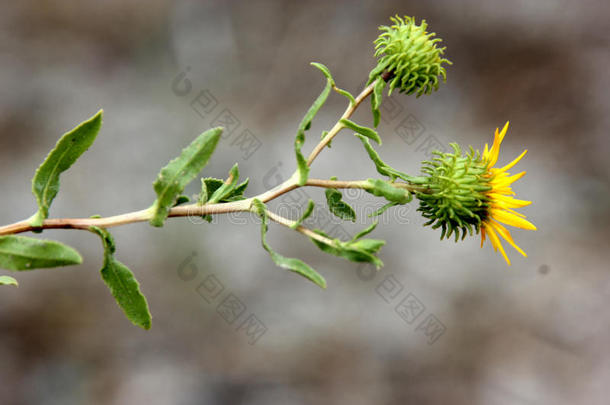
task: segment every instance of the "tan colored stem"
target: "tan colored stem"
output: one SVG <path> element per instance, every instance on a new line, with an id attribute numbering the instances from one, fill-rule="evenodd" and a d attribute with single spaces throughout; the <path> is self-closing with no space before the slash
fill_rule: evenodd
<path id="1" fill-rule="evenodd" d="M 376 81 L 375 81 L 368 86 L 355 98 L 355 104 L 350 103 L 345 112 L 333 127 L 322 140 L 318 143 L 309 156 L 307 161 L 307 165 L 310 166 L 319 154 L 328 144 L 345 126 L 341 122 L 342 119 L 349 119 L 361 103 L 365 99 L 372 93 L 375 86 Z M 379 78 L 377 80 L 384 80 Z"/>
<path id="2" fill-rule="evenodd" d="M 0 236 L 47 229 L 87 229 L 93 226 L 103 228 L 108 228 L 133 223 L 149 221 L 154 213 L 149 209 L 103 218 L 74 218 L 46 219 L 40 227 L 32 227 L 27 219 L 16 223 L 0 227 Z M 258 199 L 264 203 L 276 198 L 299 187 L 296 180 L 297 173 L 280 185 L 257 196 L 240 201 L 200 205 L 196 204 L 185 205 L 172 208 L 169 213 L 168 217 L 186 217 L 249 211 L 253 199 Z M 356 188 L 367 189 L 367 181 L 344 181 L 313 179 L 308 179 L 306 186 L 329 188 Z M 309 167 L 317 156 L 340 131 L 344 126 L 339 120 L 313 150 L 308 158 L 307 163 Z M 375 81 L 363 90 L 347 108 L 340 119 L 349 119 L 364 99 L 372 93 Z M 326 243 L 331 241 L 300 225 L 296 230 L 308 236 Z M 268 217 L 276 222 L 289 226 L 295 222 L 270 212 Z M 423 191 L 421 187 L 410 185 L 406 183 L 394 183 L 394 186 L 403 188 L 413 191 Z"/>

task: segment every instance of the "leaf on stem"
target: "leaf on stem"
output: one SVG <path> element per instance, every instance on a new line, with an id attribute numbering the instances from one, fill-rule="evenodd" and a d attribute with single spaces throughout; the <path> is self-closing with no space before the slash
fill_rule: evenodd
<path id="1" fill-rule="evenodd" d="M 128 319 L 134 324 L 148 330 L 151 326 L 151 316 L 146 299 L 140 290 L 140 286 L 130 269 L 114 258 L 115 249 L 116 251 L 114 240 L 108 231 L 104 229 L 96 227 L 90 227 L 89 229 L 100 236 L 104 247 L 104 262 L 101 271 L 101 276 L 119 306 L 123 311 Z"/>
<path id="2" fill-rule="evenodd" d="M 222 133 L 222 128 L 219 127 L 208 130 L 199 136 L 187 147 L 182 152 L 180 156 L 169 162 L 169 164 L 162 169 L 153 185 L 157 198 L 152 207 L 153 212 L 153 216 L 150 221 L 151 225 L 158 227 L 162 226 L 169 213 L 178 195 L 180 195 L 188 183 L 192 181 L 205 166 L 213 153 Z"/>
<path id="3" fill-rule="evenodd" d="M 0 285 L 9 285 L 18 286 L 18 284 L 17 280 L 12 277 L 8 276 L 0 276 Z"/>
<path id="4" fill-rule="evenodd" d="M 15 271 L 26 271 L 41 268 L 49 268 L 80 264 L 82 263 L 82 258 L 76 250 L 68 246 L 56 241 L 37 239 L 23 236 L 11 235 L 0 236 L 0 268 Z"/>
<path id="5" fill-rule="evenodd" d="M 207 203 L 212 204 L 217 203 L 221 201 L 225 201 L 230 198 L 234 196 L 234 192 L 236 189 L 239 178 L 239 173 L 238 164 L 236 163 L 230 170 L 228 179 L 221 184 L 218 188 L 214 190 L 207 201 Z M 239 186 L 243 186 L 243 184 Z M 243 190 L 241 193 L 243 194 Z"/>
<path id="6" fill-rule="evenodd" d="M 38 209 L 37 213 L 32 216 L 30 224 L 34 227 L 40 227 L 44 221 L 48 216 L 50 206 L 53 200 L 56 196 L 60 187 L 60 174 L 70 168 L 76 161 L 93 143 L 101 127 L 102 123 L 103 110 L 100 110 L 91 118 L 81 123 L 76 127 L 62 136 L 43 162 L 37 170 L 32 180 L 32 191 L 37 201 Z"/>
<path id="7" fill-rule="evenodd" d="M 383 267 L 383 262 L 377 257 L 375 255 L 386 242 L 382 240 L 372 239 L 365 239 L 355 240 L 355 238 L 347 242 L 343 242 L 338 239 L 334 239 L 322 231 L 320 230 L 315 230 L 316 233 L 327 238 L 332 240 L 332 244 L 328 244 L 313 238 L 310 238 L 313 243 L 324 252 L 356 262 L 366 262 L 374 264 L 378 268 Z"/>
<path id="8" fill-rule="evenodd" d="M 354 96 L 349 92 L 345 90 L 338 88 L 331 74 L 329 69 L 324 65 L 316 62 L 313 62 L 310 64 L 321 70 L 323 74 L 327 77 L 327 79 L 331 81 L 332 88 L 339 94 L 343 95 L 345 97 L 350 101 L 350 106 L 354 106 L 356 103 Z"/>
<path id="9" fill-rule="evenodd" d="M 382 98 L 382 94 L 385 87 L 386 83 L 383 79 L 379 78 L 375 83 L 371 97 L 371 105 L 374 123 L 374 127 L 377 128 L 379 124 L 380 120 L 380 111 L 379 109 L 381 104 Z"/>
<path id="10" fill-rule="evenodd" d="M 292 229 L 295 229 L 302 225 L 302 224 L 313 212 L 315 205 L 313 200 L 309 199 L 306 209 L 299 219 L 294 223 L 291 226 Z"/>
<path id="11" fill-rule="evenodd" d="M 378 172 L 379 173 L 385 176 L 387 176 L 393 181 L 397 178 L 410 182 L 413 178 L 405 173 L 399 171 L 386 164 L 380 157 L 374 149 L 367 138 L 359 134 L 355 134 L 362 142 L 370 158 L 375 165 Z"/>
<path id="12" fill-rule="evenodd" d="M 343 220 L 348 220 L 354 222 L 356 221 L 356 216 L 355 212 L 352 207 L 343 200 L 342 193 L 338 190 L 333 188 L 329 188 L 325 190 L 328 207 L 330 212 L 339 218 Z"/>
<path id="13" fill-rule="evenodd" d="M 354 131 L 358 134 L 362 135 L 368 138 L 373 140 L 381 146 L 382 143 L 381 139 L 376 131 L 372 129 L 367 127 L 361 126 L 348 119 L 341 119 L 340 122 L 346 127 Z"/>
<path id="14" fill-rule="evenodd" d="M 305 141 L 305 131 L 309 129 L 313 119 L 326 100 L 334 83 L 327 69 L 323 65 L 314 63 L 313 65 L 322 71 L 327 78 L 327 82 L 322 92 L 314 102 L 302 120 L 298 128 L 294 145 L 298 171 L 299 175 L 298 181 L 298 185 L 302 186 L 306 183 L 309 173 L 309 169 L 306 159 L 302 153 L 301 150 Z"/>
<path id="15" fill-rule="evenodd" d="M 253 206 L 255 213 L 259 215 L 262 221 L 261 228 L 261 239 L 263 247 L 270 255 L 277 266 L 287 269 L 303 276 L 322 288 L 326 288 L 326 281 L 321 275 L 308 265 L 299 259 L 285 257 L 273 251 L 272 249 L 266 241 L 266 233 L 268 229 L 268 220 L 266 206 L 259 199 L 253 199 Z"/>
<path id="16" fill-rule="evenodd" d="M 386 181 L 379 179 L 368 179 L 365 191 L 379 197 L 383 197 L 390 202 L 400 204 L 405 204 L 411 202 L 413 198 L 412 194 L 408 190 L 397 187 Z"/>

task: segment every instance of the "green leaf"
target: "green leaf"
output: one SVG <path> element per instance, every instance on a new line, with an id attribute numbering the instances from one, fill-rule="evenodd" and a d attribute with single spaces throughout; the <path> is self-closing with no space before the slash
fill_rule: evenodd
<path id="1" fill-rule="evenodd" d="M 23 236 L 11 235 L 0 236 L 0 268 L 15 271 L 24 271 L 42 268 L 50 268 L 78 264 L 82 264 L 82 258 L 76 250 L 64 244 L 54 241 L 37 239 Z"/>
<path id="2" fill-rule="evenodd" d="M 325 65 L 315 62 L 310 63 L 317 68 L 322 71 L 322 72 L 327 78 L 331 83 L 333 90 L 347 98 L 350 102 L 350 106 L 354 106 L 356 103 L 354 96 L 349 92 L 345 90 L 338 88 L 329 70 Z"/>
<path id="3" fill-rule="evenodd" d="M 378 224 L 378 221 L 376 221 L 371 224 L 371 225 L 355 235 L 351 240 L 350 242 L 354 242 L 370 233 L 375 229 Z"/>
<path id="4" fill-rule="evenodd" d="M 413 198 L 412 194 L 408 190 L 400 188 L 394 186 L 390 183 L 386 181 L 379 179 L 367 179 L 367 186 L 364 190 L 376 196 L 383 197 L 390 202 L 401 204 L 405 204 L 410 202 Z"/>
<path id="5" fill-rule="evenodd" d="M 328 244 L 312 238 L 309 239 L 324 252 L 356 262 L 368 262 L 373 264 L 379 269 L 384 263 L 377 257 L 375 255 L 386 242 L 382 240 L 370 239 L 364 239 L 357 241 L 343 242 L 337 239 L 332 238 L 321 230 L 314 230 L 318 234 L 332 240 L 333 244 Z"/>
<path id="6" fill-rule="evenodd" d="M 336 189 L 328 188 L 325 192 L 329 210 L 334 215 L 343 220 L 348 220 L 354 222 L 356 221 L 356 215 L 352 207 L 344 201 L 342 199 L 342 193 Z"/>
<path id="7" fill-rule="evenodd" d="M 370 217 L 374 217 L 382 215 L 386 210 L 399 204 L 395 202 L 389 202 L 373 213 L 368 216 Z"/>
<path id="8" fill-rule="evenodd" d="M 217 203 L 227 198 L 232 195 L 237 185 L 239 178 L 239 173 L 238 164 L 236 163 L 231 169 L 229 173 L 229 177 L 226 181 L 222 182 L 222 185 L 215 190 L 211 195 L 207 203 L 212 204 Z"/>
<path id="9" fill-rule="evenodd" d="M 277 266 L 290 270 L 310 280 L 322 288 L 326 288 L 326 281 L 321 275 L 308 265 L 299 259 L 285 257 L 273 251 L 272 249 L 266 241 L 266 233 L 268 229 L 268 219 L 265 205 L 259 199 L 253 199 L 253 207 L 255 211 L 262 219 L 261 230 L 261 239 L 263 247 L 270 255 Z"/>
<path id="10" fill-rule="evenodd" d="M 189 197 L 184 195 L 181 195 L 177 197 L 175 202 L 173 206 L 175 206 L 174 207 L 179 205 L 184 204 L 190 201 L 190 199 Z"/>
<path id="11" fill-rule="evenodd" d="M 346 127 L 354 131 L 358 134 L 362 135 L 375 141 L 380 145 L 382 143 L 381 139 L 375 130 L 367 127 L 361 126 L 347 119 L 341 119 L 340 122 Z"/>
<path id="12" fill-rule="evenodd" d="M 302 224 L 312 213 L 314 209 L 315 205 L 314 201 L 310 199 L 309 200 L 306 209 L 300 218 L 293 224 L 291 226 L 292 229 L 295 229 L 302 225 Z"/>
<path id="13" fill-rule="evenodd" d="M 379 173 L 385 176 L 388 176 L 393 181 L 397 178 L 410 182 L 414 179 L 405 173 L 399 171 L 386 164 L 380 157 L 376 151 L 375 151 L 367 138 L 359 134 L 355 134 L 362 142 L 370 158 L 375 165 L 378 172 Z"/>
<path id="14" fill-rule="evenodd" d="M 333 85 L 333 80 L 327 76 L 327 82 L 325 87 L 322 92 L 314 102 L 302 120 L 298 128 L 294 145 L 298 171 L 299 174 L 298 185 L 302 186 L 306 183 L 309 173 L 309 168 L 307 165 L 307 161 L 301 151 L 302 148 L 305 141 L 305 131 L 309 129 L 313 119 L 328 97 L 328 96 Z M 326 75 L 325 71 L 319 66 L 324 66 L 319 64 L 312 64 L 321 70 Z"/>
<path id="15" fill-rule="evenodd" d="M 371 105 L 374 122 L 374 127 L 377 128 L 379 124 L 380 120 L 380 112 L 379 108 L 381 103 L 383 90 L 385 87 L 386 83 L 383 79 L 378 79 L 375 83 L 371 97 Z"/>
<path id="16" fill-rule="evenodd" d="M 12 277 L 8 276 L 0 276 L 0 285 L 9 285 L 18 286 L 18 284 L 17 280 Z"/>
<path id="17" fill-rule="evenodd" d="M 213 153 L 222 133 L 222 128 L 219 127 L 208 130 L 199 136 L 186 148 L 182 152 L 180 156 L 173 160 L 161 170 L 156 181 L 154 183 L 154 189 L 158 197 L 152 207 L 153 212 L 153 216 L 150 221 L 151 225 L 158 227 L 162 226 L 169 213 L 169 212 L 177 197 L 183 191 L 187 184 L 191 182 L 205 166 Z"/>
<path id="18" fill-rule="evenodd" d="M 94 116 L 80 124 L 72 130 L 64 134 L 57 143 L 37 170 L 32 180 L 32 191 L 37 200 L 38 208 L 37 213 L 32 216 L 30 224 L 35 227 L 40 227 L 44 221 L 48 216 L 50 206 L 59 191 L 60 183 L 60 174 L 70 168 L 76 161 L 93 143 L 101 127 L 102 123 L 103 110 L 99 110 Z"/>
<path id="19" fill-rule="evenodd" d="M 114 254 L 116 250 L 114 239 L 107 230 L 96 227 L 90 227 L 89 229 L 101 237 L 104 249 L 104 262 L 101 271 L 101 277 L 110 290 L 117 303 L 124 312 L 128 319 L 134 324 L 148 330 L 151 326 L 151 316 L 146 299 L 140 290 L 138 282 L 131 271 L 122 263 L 115 259 Z"/>

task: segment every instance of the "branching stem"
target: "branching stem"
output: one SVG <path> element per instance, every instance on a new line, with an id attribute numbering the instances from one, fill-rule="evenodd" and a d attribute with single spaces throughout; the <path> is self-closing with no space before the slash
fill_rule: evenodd
<path id="1" fill-rule="evenodd" d="M 87 230 L 93 226 L 103 228 L 108 228 L 133 223 L 149 221 L 153 215 L 151 208 L 124 214 L 101 218 L 70 218 L 46 219 L 40 228 L 31 226 L 29 220 L 25 220 L 5 226 L 0 226 L 0 236 L 47 229 L 82 229 Z M 254 197 L 234 202 L 207 204 L 202 205 L 196 204 L 185 205 L 174 207 L 169 212 L 169 217 L 200 217 L 206 215 L 211 215 L 250 211 L 253 199 L 257 199 L 264 203 L 272 200 L 299 187 L 297 183 L 297 177 L 296 172 L 292 177 L 273 189 L 269 190 Z M 341 123 L 341 119 L 349 119 L 364 99 L 372 93 L 375 81 L 362 91 L 355 99 L 355 103 L 350 103 L 343 115 L 323 139 L 318 143 L 309 156 L 307 163 L 309 167 L 317 156 L 328 144 L 345 126 Z M 342 189 L 354 188 L 361 189 L 368 189 L 368 181 L 346 181 L 315 179 L 308 179 L 305 186 Z M 324 237 L 303 226 L 294 228 L 300 233 L 325 243 L 331 241 Z M 295 222 L 280 216 L 268 210 L 269 219 L 289 227 Z M 421 187 L 405 183 L 393 183 L 393 186 L 403 188 L 413 192 L 420 191 L 426 192 Z"/>

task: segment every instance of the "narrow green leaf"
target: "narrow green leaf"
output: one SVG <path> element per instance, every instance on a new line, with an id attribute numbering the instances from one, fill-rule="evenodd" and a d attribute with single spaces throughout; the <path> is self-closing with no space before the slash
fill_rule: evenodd
<path id="1" fill-rule="evenodd" d="M 42 268 L 50 268 L 78 264 L 82 264 L 82 258 L 78 252 L 72 248 L 59 242 L 48 240 L 42 240 L 23 236 L 11 235 L 0 236 L 0 268 L 15 271 L 24 271 Z"/>
<path id="2" fill-rule="evenodd" d="M 359 134 L 355 134 L 362 142 L 370 158 L 375 165 L 378 172 L 379 173 L 385 176 L 389 176 L 392 181 L 398 178 L 410 182 L 414 178 L 404 173 L 399 171 L 386 164 L 380 157 L 374 149 L 367 138 Z"/>
<path id="3" fill-rule="evenodd" d="M 299 219 L 293 224 L 291 226 L 292 229 L 295 229 L 302 225 L 302 224 L 312 213 L 314 209 L 315 205 L 314 201 L 310 199 L 309 200 L 306 209 Z"/>
<path id="4" fill-rule="evenodd" d="M 382 240 L 368 239 L 364 239 L 354 242 L 343 242 L 337 239 L 333 239 L 321 230 L 315 230 L 316 233 L 329 239 L 333 240 L 333 244 L 327 244 L 312 238 L 310 238 L 313 243 L 324 252 L 356 262 L 368 262 L 373 264 L 379 269 L 384 263 L 377 257 L 375 255 L 386 242 Z"/>
<path id="5" fill-rule="evenodd" d="M 235 187 L 233 191 L 222 200 L 220 201 L 225 201 L 227 202 L 241 200 L 245 199 L 244 195 L 245 191 L 246 190 L 249 183 L 249 178 L 246 178 L 246 180 Z"/>
<path id="6" fill-rule="evenodd" d="M 378 224 L 378 221 L 374 221 L 371 225 L 358 233 L 352 238 L 350 242 L 354 242 L 370 233 L 375 229 Z"/>
<path id="7" fill-rule="evenodd" d="M 302 120 L 298 128 L 294 145 L 298 171 L 299 173 L 298 185 L 302 186 L 306 183 L 309 173 L 309 168 L 307 165 L 307 161 L 301 151 L 305 141 L 305 131 L 309 129 L 313 119 L 328 97 L 328 96 L 333 85 L 333 80 L 327 76 L 327 82 L 325 87 L 322 92 L 314 102 Z M 320 64 L 314 64 L 314 66 L 321 70 L 325 74 L 331 75 L 328 69 L 324 70 Z"/>
<path id="8" fill-rule="evenodd" d="M 354 131 L 358 134 L 362 135 L 375 141 L 380 145 L 382 143 L 381 139 L 375 130 L 367 127 L 361 126 L 347 119 L 341 119 L 340 122 L 348 128 Z"/>
<path id="9" fill-rule="evenodd" d="M 272 249 L 266 241 L 266 233 L 268 229 L 268 219 L 265 205 L 259 199 L 253 199 L 253 206 L 256 213 L 260 216 L 262 221 L 261 228 L 261 239 L 263 247 L 270 255 L 275 264 L 280 267 L 287 269 L 303 276 L 322 288 L 326 288 L 326 281 L 320 274 L 304 262 L 299 259 L 285 257 L 273 251 Z"/>
<path id="10" fill-rule="evenodd" d="M 324 65 L 320 63 L 316 62 L 312 62 L 309 64 L 319 69 L 330 82 L 332 86 L 333 84 L 334 86 L 335 82 L 333 78 L 329 69 Z"/>
<path id="11" fill-rule="evenodd" d="M 18 286 L 18 284 L 17 280 L 12 277 L 8 276 L 0 276 L 0 285 L 9 285 Z"/>
<path id="12" fill-rule="evenodd" d="M 100 110 L 93 116 L 62 136 L 57 143 L 54 149 L 49 153 L 44 161 L 37 170 L 32 180 L 32 191 L 37 200 L 38 208 L 37 213 L 32 216 L 30 224 L 35 227 L 40 227 L 44 221 L 48 216 L 50 206 L 59 191 L 60 183 L 60 174 L 70 168 L 76 161 L 93 143 L 101 127 L 102 123 L 103 110 Z"/>
<path id="13" fill-rule="evenodd" d="M 356 103 L 354 96 L 349 92 L 345 90 L 338 88 L 329 70 L 325 65 L 315 62 L 310 63 L 317 68 L 322 71 L 322 72 L 327 78 L 331 83 L 333 90 L 347 98 L 350 102 L 350 106 L 354 106 Z"/>
<path id="14" fill-rule="evenodd" d="M 325 190 L 328 207 L 330 212 L 339 218 L 343 220 L 348 220 L 354 222 L 356 221 L 356 216 L 355 212 L 352 207 L 343 200 L 342 194 L 338 189 L 329 188 Z"/>
<path id="15" fill-rule="evenodd" d="M 213 153 L 222 133 L 222 128 L 219 127 L 208 130 L 199 136 L 186 148 L 182 152 L 180 156 L 170 161 L 168 165 L 161 170 L 153 186 L 158 197 L 152 207 L 153 211 L 153 216 L 150 221 L 151 225 L 158 227 L 162 226 L 168 214 L 178 195 L 180 195 L 188 183 L 194 179 L 205 166 Z"/>
<path id="16" fill-rule="evenodd" d="M 386 210 L 399 204 L 395 202 L 389 202 L 373 213 L 368 216 L 370 217 L 374 217 L 382 215 Z"/>
<path id="17" fill-rule="evenodd" d="M 405 189 L 399 188 L 394 186 L 390 183 L 386 181 L 379 179 L 367 179 L 368 187 L 364 190 L 376 196 L 383 197 L 390 202 L 401 204 L 405 204 L 412 201 L 413 197 L 409 191 Z"/>
<path id="18" fill-rule="evenodd" d="M 380 111 L 379 109 L 381 104 L 382 98 L 383 89 L 385 88 L 386 83 L 383 79 L 378 79 L 375 83 L 371 97 L 371 105 L 374 122 L 374 127 L 377 128 L 379 124 L 380 120 Z"/>
<path id="19" fill-rule="evenodd" d="M 101 276 L 119 306 L 124 312 L 127 318 L 134 324 L 148 330 L 151 326 L 151 316 L 146 299 L 140 290 L 140 286 L 130 269 L 114 258 L 114 254 L 116 250 L 114 240 L 110 233 L 104 229 L 96 227 L 91 227 L 90 230 L 100 236 L 104 249 L 104 262 L 101 271 Z"/>
<path id="20" fill-rule="evenodd" d="M 230 170 L 228 179 L 222 183 L 222 185 L 216 189 L 210 197 L 207 203 L 212 204 L 217 203 L 231 195 L 235 189 L 237 185 L 239 178 L 239 173 L 238 164 L 236 163 Z"/>

